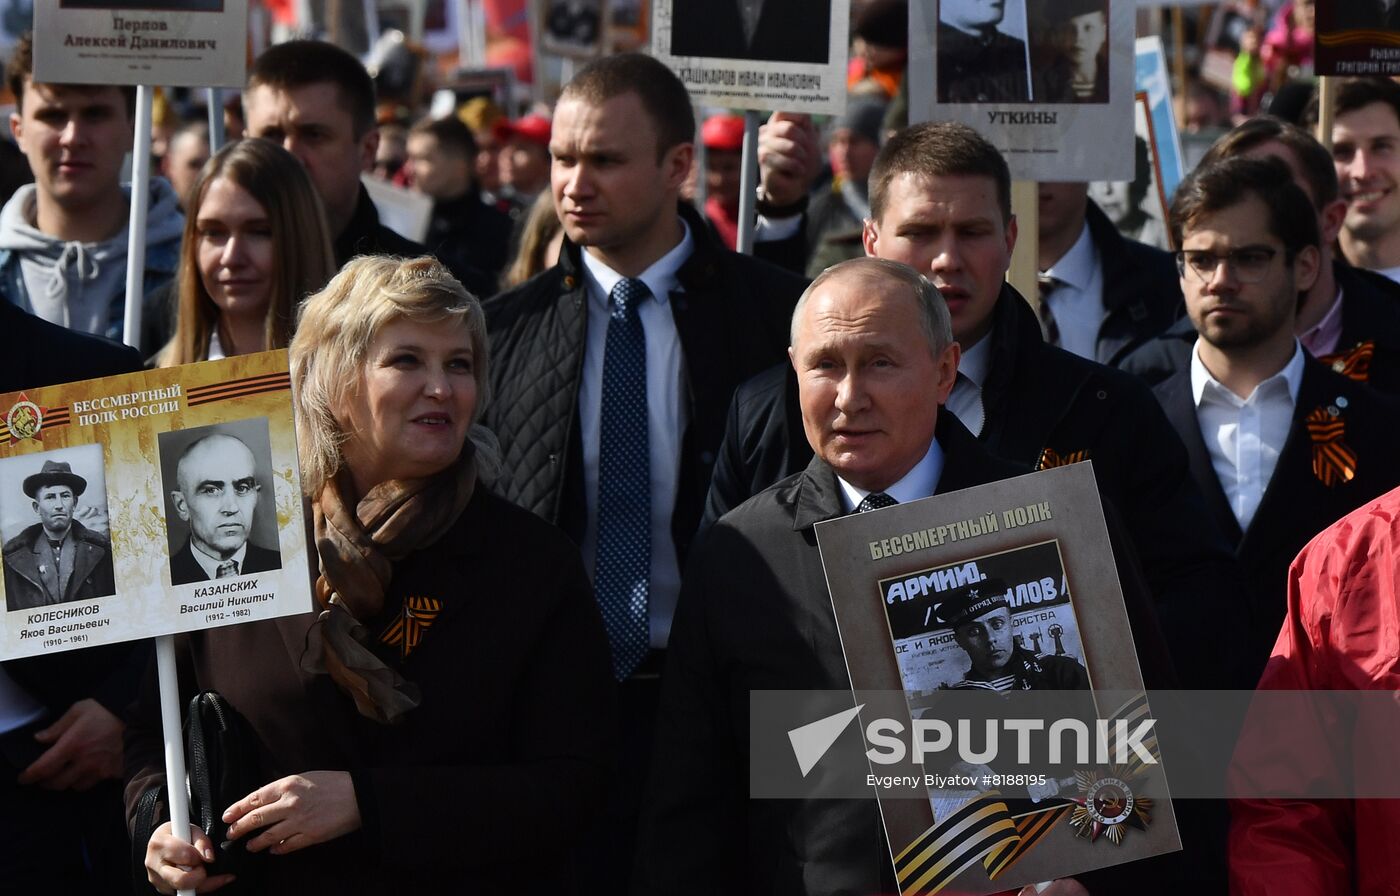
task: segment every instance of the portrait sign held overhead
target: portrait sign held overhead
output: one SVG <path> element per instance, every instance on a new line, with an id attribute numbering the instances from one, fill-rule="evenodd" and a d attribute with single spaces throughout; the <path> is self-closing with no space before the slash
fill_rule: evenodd
<path id="1" fill-rule="evenodd" d="M 867 736 L 868 758 L 880 754 L 877 792 L 896 876 L 904 894 L 1001 892 L 1181 848 L 1154 734 L 1130 757 L 1124 732 L 1151 716 L 1091 463 L 1084 462 L 816 524 L 816 534 L 856 705 L 889 722 L 883 731 L 927 730 L 922 749 L 885 758 L 890 742 Z M 1027 732 L 1014 750 L 996 751 L 991 734 L 969 735 L 1015 724 Z M 1056 731 L 1098 731 L 1098 749 L 1065 749 Z M 933 747 L 940 726 L 949 729 L 945 741 Z M 896 709 L 881 695 L 903 694 Z"/>
<path id="2" fill-rule="evenodd" d="M 579 58 L 593 58 L 602 52 L 605 20 L 603 0 L 537 0 L 536 15 L 539 27 L 540 48 L 545 52 L 560 56 Z"/>
<path id="3" fill-rule="evenodd" d="M 245 79 L 248 9 L 248 0 L 52 0 L 34 5 L 34 80 L 51 83 L 161 84 L 175 86 L 241 87 Z"/>
<path id="4" fill-rule="evenodd" d="M 1316 39 L 1315 70 L 1318 75 L 1337 76 L 1400 76 L 1400 4 L 1390 0 L 1339 0 L 1332 3 L 1317 3 L 1315 27 Z"/>
<path id="5" fill-rule="evenodd" d="M 1133 0 L 913 0 L 910 11 L 910 121 L 953 120 L 969 124 L 987 137 L 1005 154 L 1015 179 L 1058 181 L 1102 178 L 1106 170 L 1127 178 L 1130 171 L 1133 41 L 1135 17 Z"/>
<path id="6" fill-rule="evenodd" d="M 836 114 L 844 110 L 850 0 L 653 0 L 652 54 L 673 69 L 699 104 L 731 108 Z"/>
<path id="7" fill-rule="evenodd" d="M 42 654 L 308 612 L 312 604 L 286 352 L 278 351 L 0 395 L 0 534 L 4 540 L 0 625 L 0 660 Z"/>

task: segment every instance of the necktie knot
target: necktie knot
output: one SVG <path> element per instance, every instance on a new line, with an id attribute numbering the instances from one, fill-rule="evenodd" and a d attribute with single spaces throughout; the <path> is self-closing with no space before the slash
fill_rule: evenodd
<path id="1" fill-rule="evenodd" d="M 236 561 L 232 560 L 221 562 L 216 568 L 216 578 L 232 577 L 238 575 L 238 565 Z"/>
<path id="2" fill-rule="evenodd" d="M 620 319 L 635 318 L 639 304 L 652 293 L 642 280 L 634 278 L 624 278 L 615 285 L 609 295 L 613 305 L 612 317 Z"/>
<path id="3" fill-rule="evenodd" d="M 883 492 L 872 492 L 865 497 L 856 507 L 856 512 L 861 513 L 885 508 L 893 506 L 900 502 Z"/>

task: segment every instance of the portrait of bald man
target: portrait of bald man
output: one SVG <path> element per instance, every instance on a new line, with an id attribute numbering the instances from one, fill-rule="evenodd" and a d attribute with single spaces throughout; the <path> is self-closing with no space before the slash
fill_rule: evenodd
<path id="1" fill-rule="evenodd" d="M 169 439 L 174 433 L 162 435 L 163 460 L 168 450 L 178 451 L 172 478 L 167 470 L 170 508 L 189 530 L 182 546 L 171 553 L 170 566 L 172 586 L 233 577 L 281 568 L 280 551 L 253 543 L 254 521 L 263 486 L 258 475 L 258 458 L 245 440 L 224 427 L 209 427 L 207 434 L 199 435 L 179 449 Z M 168 520 L 168 526 L 174 530 L 174 520 Z"/>

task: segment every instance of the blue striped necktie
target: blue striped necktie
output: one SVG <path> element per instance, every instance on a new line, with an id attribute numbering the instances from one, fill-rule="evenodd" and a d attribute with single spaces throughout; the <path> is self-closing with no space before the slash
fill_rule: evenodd
<path id="1" fill-rule="evenodd" d="M 648 599 L 651 550 L 650 511 L 650 466 L 645 338 L 637 307 L 652 294 L 640 279 L 622 279 L 611 291 L 602 380 L 598 480 L 598 532 L 595 571 L 595 586 L 612 650 L 614 676 L 621 681 L 631 676 L 649 649 Z"/>

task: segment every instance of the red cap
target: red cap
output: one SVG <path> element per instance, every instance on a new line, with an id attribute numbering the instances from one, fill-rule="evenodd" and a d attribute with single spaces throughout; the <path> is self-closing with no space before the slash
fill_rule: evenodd
<path id="1" fill-rule="evenodd" d="M 528 114 L 519 119 L 507 123 L 503 129 L 506 138 L 517 138 L 547 147 L 550 141 L 551 127 L 551 119 L 538 114 Z"/>
<path id="2" fill-rule="evenodd" d="M 706 119 L 701 130 L 702 143 L 708 149 L 718 151 L 741 151 L 744 134 L 744 117 L 737 115 L 717 115 Z"/>

